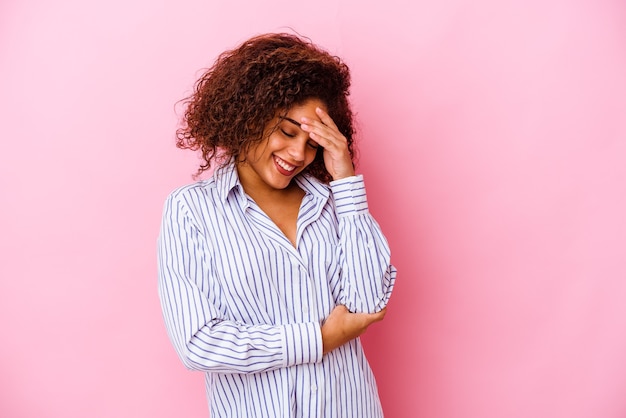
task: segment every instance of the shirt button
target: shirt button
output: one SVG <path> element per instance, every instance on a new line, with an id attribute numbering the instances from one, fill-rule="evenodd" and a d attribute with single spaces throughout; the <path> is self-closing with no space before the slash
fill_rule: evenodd
<path id="1" fill-rule="evenodd" d="M 311 385 L 311 390 L 312 392 L 316 392 L 317 390 L 317 386 L 315 385 Z"/>

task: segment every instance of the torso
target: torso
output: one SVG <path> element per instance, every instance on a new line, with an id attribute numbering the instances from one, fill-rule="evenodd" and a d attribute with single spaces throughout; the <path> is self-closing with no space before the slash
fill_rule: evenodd
<path id="1" fill-rule="evenodd" d="M 195 186 L 177 198 L 187 206 L 192 222 L 199 229 L 198 244 L 208 252 L 200 258 L 208 264 L 197 283 L 204 298 L 229 320 L 264 333 L 268 326 L 285 328 L 290 324 L 322 323 L 334 306 L 345 299 L 342 274 L 346 271 L 338 255 L 339 239 L 338 223 L 332 201 L 310 191 L 312 198 L 305 198 L 305 192 L 294 183 L 290 188 L 269 196 L 248 194 L 257 204 L 253 211 L 248 208 L 249 203 L 241 201 L 234 190 L 230 199 L 222 199 L 216 188 Z M 377 394 L 375 380 L 358 339 L 323 356 L 322 362 L 301 364 L 248 375 L 237 373 L 206 373 L 207 389 L 212 415 L 237 417 L 262 416 L 284 417 L 335 416 L 379 418 L 383 416 Z M 298 247 L 292 252 L 278 234 L 284 234 L 293 245 L 299 233 Z M 309 388 L 321 377 L 323 385 L 314 390 Z M 334 402 L 320 402 L 320 393 Z M 279 228 L 271 229 L 270 220 Z M 212 272 L 205 282 L 205 272 Z M 262 209 L 267 219 L 259 215 Z M 301 230 L 295 230 L 298 220 Z"/>

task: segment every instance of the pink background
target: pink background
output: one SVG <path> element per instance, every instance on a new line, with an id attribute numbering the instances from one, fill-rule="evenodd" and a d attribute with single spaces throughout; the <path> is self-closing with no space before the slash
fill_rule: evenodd
<path id="1" fill-rule="evenodd" d="M 202 374 L 185 371 L 170 346 L 162 323 L 156 289 L 155 241 L 164 198 L 174 187 L 190 182 L 197 157 L 174 148 L 175 102 L 188 94 L 195 79 L 218 53 L 258 33 L 293 28 L 346 59 L 353 71 L 353 101 L 360 118 L 360 170 L 366 176 L 372 210 L 388 236 L 400 275 L 386 321 L 373 327 L 364 338 L 376 376 L 387 417 L 480 418 L 626 418 L 626 7 L 622 0 L 478 0 L 398 1 L 321 0 L 301 4 L 294 1 L 78 1 L 3 0 L 0 4 L 0 319 L 0 417 L 206 417 Z"/>

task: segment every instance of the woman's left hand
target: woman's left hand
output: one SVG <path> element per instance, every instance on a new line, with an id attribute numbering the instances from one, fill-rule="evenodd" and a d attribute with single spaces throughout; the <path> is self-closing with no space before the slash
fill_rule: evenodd
<path id="1" fill-rule="evenodd" d="M 337 180 L 355 175 L 354 166 L 348 148 L 347 138 L 341 133 L 332 119 L 323 109 L 316 107 L 316 113 L 320 119 L 319 121 L 304 117 L 301 120 L 301 129 L 309 133 L 310 138 L 318 144 L 324 149 L 323 153 L 324 161 L 326 168 L 333 180 Z"/>

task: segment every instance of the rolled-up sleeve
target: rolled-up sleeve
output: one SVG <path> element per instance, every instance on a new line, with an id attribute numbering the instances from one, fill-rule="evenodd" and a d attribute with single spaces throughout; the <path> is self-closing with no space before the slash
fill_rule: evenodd
<path id="1" fill-rule="evenodd" d="M 342 290 L 340 302 L 348 307 L 351 312 L 361 312 L 372 313 L 380 311 L 387 305 L 394 286 L 396 275 L 396 269 L 390 262 L 390 248 L 378 224 L 369 212 L 363 175 L 359 175 L 334 181 L 330 183 L 339 224 L 339 256 L 342 272 Z"/>

